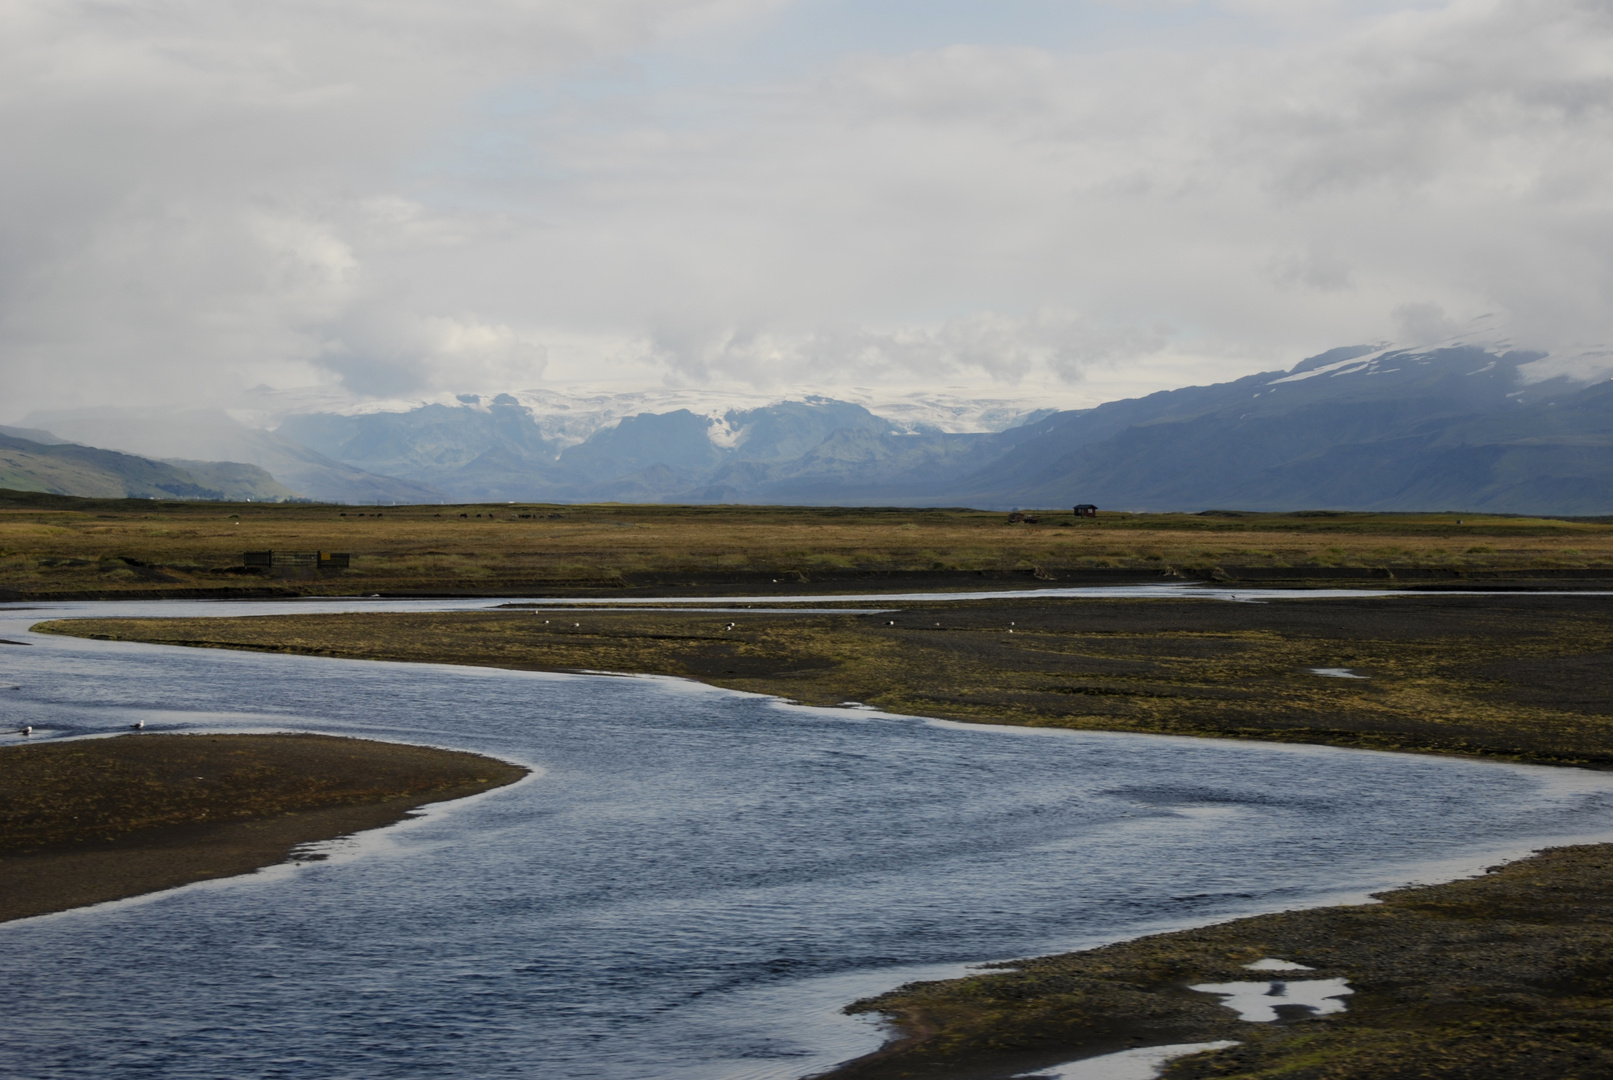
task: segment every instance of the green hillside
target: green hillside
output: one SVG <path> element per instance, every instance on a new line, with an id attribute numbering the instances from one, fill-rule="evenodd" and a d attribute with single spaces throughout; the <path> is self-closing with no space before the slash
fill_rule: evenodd
<path id="1" fill-rule="evenodd" d="M 70 443 L 48 444 L 0 434 L 0 488 L 87 497 L 270 501 L 296 497 L 297 493 L 275 481 L 269 473 L 255 466 L 225 462 L 186 462 L 181 465 Z"/>

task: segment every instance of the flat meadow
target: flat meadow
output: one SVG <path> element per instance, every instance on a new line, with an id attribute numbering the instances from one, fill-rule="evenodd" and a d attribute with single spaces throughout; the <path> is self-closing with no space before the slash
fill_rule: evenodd
<path id="1" fill-rule="evenodd" d="M 142 593 L 273 587 L 309 595 L 407 591 L 511 594 L 535 588 L 609 588 L 670 584 L 667 575 L 704 575 L 707 584 L 744 583 L 777 575 L 797 586 L 865 575 L 1017 575 L 1052 581 L 1087 575 L 1215 577 L 1244 570 L 1326 576 L 1355 569 L 1384 572 L 1415 570 L 1494 576 L 1526 571 L 1613 570 L 1613 520 L 1569 520 L 1470 514 L 1252 513 L 1222 511 L 1188 514 L 1105 513 L 1081 519 L 1069 511 L 1030 511 L 1030 522 L 1010 523 L 1008 514 L 964 509 L 502 504 L 376 507 L 95 500 L 0 492 L 0 590 L 19 595 Z M 329 573 L 263 570 L 243 565 L 245 551 L 349 553 L 350 569 Z"/>

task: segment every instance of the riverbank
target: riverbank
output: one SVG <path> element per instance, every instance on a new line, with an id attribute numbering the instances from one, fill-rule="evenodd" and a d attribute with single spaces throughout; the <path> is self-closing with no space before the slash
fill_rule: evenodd
<path id="1" fill-rule="evenodd" d="M 1613 768 L 1613 605 L 1594 595 L 1414 595 L 1310 600 L 1298 598 L 1240 604 L 1206 599 L 1112 600 L 1045 598 L 894 604 L 884 613 L 731 610 L 722 612 L 542 609 L 173 619 L 72 619 L 41 623 L 38 630 L 114 640 L 531 670 L 632 672 L 679 676 L 821 706 L 856 701 L 898 713 L 969 721 L 1293 742 L 1483 756 L 1547 764 Z"/>
<path id="2" fill-rule="evenodd" d="M 852 1005 L 852 1011 L 881 1013 L 893 1019 L 902 1038 L 875 1054 L 825 1074 L 825 1080 L 1003 1080 L 1076 1059 L 1141 1046 L 1236 1040 L 1241 1045 L 1181 1060 L 1163 1072 L 1168 1080 L 1566 1080 L 1613 1076 L 1613 844 L 1548 850 L 1473 879 L 1386 892 L 1379 904 L 1329 907 L 1262 916 L 1003 966 L 1004 970 L 947 981 L 916 984 Z M 1276 1022 L 1244 1022 L 1216 996 L 1187 989 L 1194 984 L 1341 978 L 1352 989 L 1345 1011 L 1314 1019 L 1294 1008 Z M 1251 972 L 1244 966 L 1270 957 L 1314 969 L 1284 974 Z"/>
<path id="3" fill-rule="evenodd" d="M 249 872 L 286 861 L 297 846 L 395 823 L 423 805 L 465 797 L 511 783 L 528 774 L 525 768 L 471 753 L 321 735 L 132 735 L 0 747 L 0 921 L 27 917 Z"/>

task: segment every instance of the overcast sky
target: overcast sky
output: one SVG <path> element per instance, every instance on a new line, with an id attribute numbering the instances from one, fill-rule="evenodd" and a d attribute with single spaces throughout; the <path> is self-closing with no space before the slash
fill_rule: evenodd
<path id="1" fill-rule="evenodd" d="M 1603 0 L 1465 0 L 1421 3 L 1206 0 L 0 0 L 0 419 L 77 406 L 407 399 L 441 392 L 668 386 L 785 394 L 856 387 L 931 388 L 1077 404 L 1279 367 L 1338 344 L 1431 340 L 1483 313 L 1498 313 L 1517 342 L 1567 354 L 1613 340 L 1613 5 Z"/>

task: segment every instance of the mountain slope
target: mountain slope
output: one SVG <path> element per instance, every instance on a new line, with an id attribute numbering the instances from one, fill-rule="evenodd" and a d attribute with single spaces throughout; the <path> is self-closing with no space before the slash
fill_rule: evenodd
<path id="1" fill-rule="evenodd" d="M 737 497 L 752 498 L 828 442 L 851 433 L 869 436 L 889 435 L 897 425 L 855 404 L 817 398 L 705 416 L 686 409 L 629 415 L 570 446 L 545 434 L 544 424 L 512 396 L 502 394 L 485 404 L 469 394 L 459 407 L 431 404 L 400 413 L 310 414 L 288 417 L 274 434 L 350 465 L 383 475 L 412 477 L 463 499 L 588 501 L 689 499 L 703 501 L 700 490 L 732 488 Z"/>
<path id="2" fill-rule="evenodd" d="M 224 462 L 190 462 L 187 467 L 70 443 L 47 444 L 0 434 L 0 488 L 90 497 L 115 498 L 119 497 L 247 501 L 276 500 L 296 496 L 293 491 L 276 482 L 270 474 L 255 466 Z"/>
<path id="3" fill-rule="evenodd" d="M 580 411 L 563 425 L 554 409 L 541 415 L 510 394 L 384 414 L 291 416 L 272 437 L 281 445 L 388 482 L 426 487 L 464 500 L 749 502 L 814 504 L 967 505 L 987 508 L 1054 507 L 1089 501 L 1114 509 L 1190 510 L 1211 508 L 1413 510 L 1448 508 L 1542 514 L 1599 514 L 1613 511 L 1613 386 L 1527 378 L 1538 353 L 1453 344 L 1424 351 L 1350 346 L 1311 357 L 1288 369 L 1047 415 L 1019 414 L 1031 423 L 998 431 L 957 433 L 880 416 L 861 406 L 819 397 L 710 414 L 679 408 L 594 423 Z"/>
<path id="4" fill-rule="evenodd" d="M 1540 354 L 1491 354 L 1475 346 L 1418 353 L 1403 351 L 1362 354 L 1345 361 L 1304 362 L 1289 373 L 1268 373 L 1213 387 L 1159 394 L 1146 414 L 1129 409 L 1131 424 L 1095 440 L 1085 436 L 1110 406 L 1041 422 L 1035 437 L 962 483 L 964 497 L 974 503 L 1058 506 L 1080 500 L 1135 509 L 1297 509 L 1417 510 L 1446 507 L 1520 513 L 1594 514 L 1613 510 L 1613 399 L 1604 383 L 1578 389 L 1561 380 L 1525 385 L 1517 370 Z"/>
<path id="5" fill-rule="evenodd" d="M 89 412 L 34 414 L 29 420 L 82 443 L 116 447 L 124 451 L 170 461 L 206 460 L 240 462 L 266 469 L 275 480 L 306 497 L 333 502 L 360 503 L 444 502 L 444 493 L 414 479 L 381 475 L 325 456 L 307 446 L 274 433 L 246 427 L 219 410 L 152 412 L 129 410 L 98 410 Z"/>

